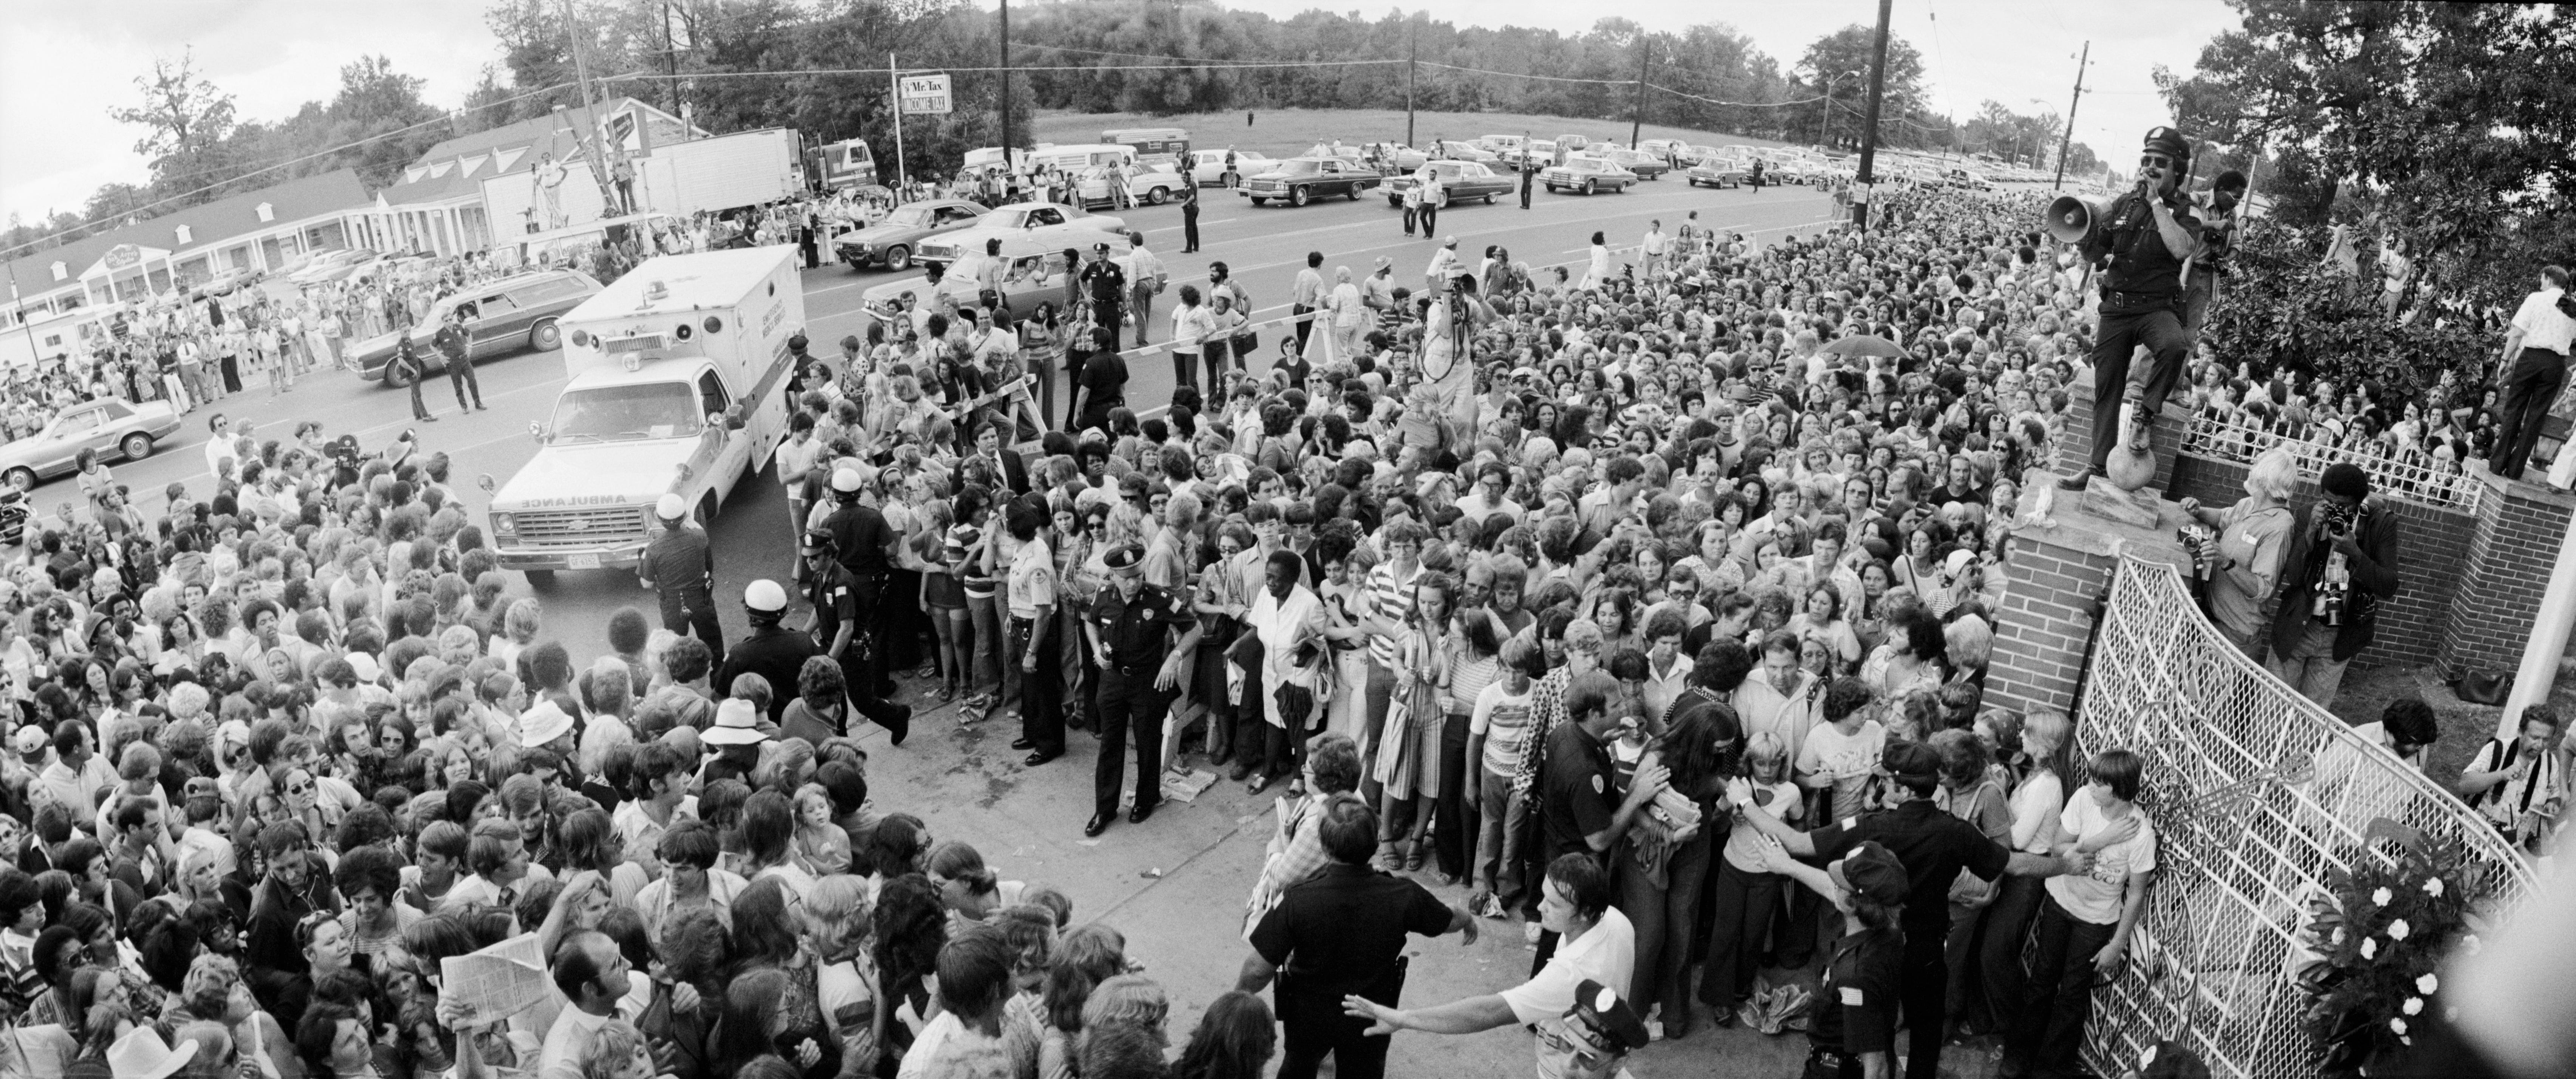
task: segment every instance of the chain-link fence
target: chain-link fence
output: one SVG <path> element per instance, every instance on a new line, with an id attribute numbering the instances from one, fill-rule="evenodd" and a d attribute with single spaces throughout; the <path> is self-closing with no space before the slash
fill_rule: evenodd
<path id="1" fill-rule="evenodd" d="M 2141 799 L 2158 831 L 2158 877 L 2126 968 L 2097 994 L 2086 1059 L 2102 1074 L 2119 1074 L 2158 1038 L 2176 1038 L 2200 1053 L 2217 1076 L 2267 1079 L 2315 1075 L 2316 1050 L 2302 1020 L 2310 1000 L 2296 983 L 2297 933 L 2331 871 L 2372 855 L 2364 834 L 2378 817 L 2417 829 L 2434 845 L 2470 851 L 2504 907 L 2519 901 L 2532 888 L 2532 873 L 2503 840 L 2460 801 L 2251 663 L 2200 615 L 2182 577 L 2166 566 L 2125 559 L 2115 577 L 2079 705 L 2078 746 L 2085 753 L 2122 746 L 2142 755 L 2147 788 Z"/>

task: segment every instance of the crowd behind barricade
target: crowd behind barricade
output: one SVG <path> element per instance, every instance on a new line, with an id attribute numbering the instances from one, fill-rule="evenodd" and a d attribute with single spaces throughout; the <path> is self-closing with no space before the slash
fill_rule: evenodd
<path id="1" fill-rule="evenodd" d="M 777 1079 L 867 1075 L 1251 1079 L 1283 1052 L 1282 1075 L 1381 1075 L 1390 1034 L 1531 1026 L 1541 1075 L 1616 1076 L 1628 1051 L 1708 1025 L 1807 1026 L 1819 1063 L 1892 1074 L 1902 1000 L 1907 1074 L 1931 1079 L 1948 1038 L 1999 1033 L 2015 1073 L 2071 1070 L 2098 972 L 2121 963 L 2157 861 L 2137 757 L 2115 749 L 2075 762 L 2071 721 L 1982 702 L 2020 491 L 2049 462 L 2089 327 L 2076 275 L 2033 235 L 2031 200 L 1906 193 L 1887 200 L 1880 227 L 1757 243 L 1685 220 L 1619 266 L 1602 235 L 1581 274 L 1441 244 L 1420 277 L 1307 263 L 1294 326 L 1264 325 L 1220 265 L 1155 320 L 1139 241 L 1115 264 L 1104 249 L 1033 319 L 937 300 L 805 364 L 778 469 L 807 558 L 784 577 L 815 607 L 814 635 L 788 627 L 788 588 L 765 577 L 741 593 L 753 632 L 735 643 L 621 608 L 603 655 L 574 657 L 509 585 L 435 455 L 407 436 L 371 455 L 310 425 L 282 443 L 218 422 L 208 478 L 174 486 L 158 521 L 120 504 L 38 534 L 0 596 L 0 740 L 0 993 L 30 1074 Z M 859 715 L 887 724 L 898 749 L 914 710 L 980 724 L 1002 709 L 1034 769 L 1063 754 L 1069 728 L 1098 736 L 1093 835 L 1123 806 L 1140 826 L 1196 757 L 1257 793 L 1287 786 L 1243 916 L 1244 969 L 1169 1063 L 1173 1001 L 1133 961 L 1159 944 L 1082 921 L 1061 888 L 1007 879 L 930 807 L 871 799 Z M 1404 940 L 1514 921 L 1538 951 L 1529 982 L 1488 997 L 1420 984 L 1400 1010 Z M 1156 416 L 1127 407 L 1123 326 L 1172 350 L 1181 386 Z M 2385 720 L 2394 741 L 2431 742 L 2419 701 Z M 1026 375 L 1045 388 L 1043 412 L 991 396 Z M 1071 431 L 1044 430 L 1062 376 Z M 1866 335 L 1889 356 L 1827 348 Z"/>

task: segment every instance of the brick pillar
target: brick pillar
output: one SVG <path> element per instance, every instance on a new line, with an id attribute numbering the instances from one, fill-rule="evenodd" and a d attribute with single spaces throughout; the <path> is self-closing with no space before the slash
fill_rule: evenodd
<path id="1" fill-rule="evenodd" d="M 2091 453 L 2094 394 L 2093 373 L 2087 370 L 2078 372 L 2072 384 L 2065 389 L 2069 399 L 2063 436 L 2059 443 L 2055 468 L 2060 475 L 2078 474 L 2088 467 Z M 2151 486 L 2159 493 L 2169 488 L 2173 481 L 2174 461 L 2190 422 L 2190 415 L 2179 403 L 2169 398 L 2151 433 L 2152 447 L 2158 459 L 2157 471 Z"/>
<path id="2" fill-rule="evenodd" d="M 2025 523 L 2015 529 L 2006 565 L 2009 584 L 1998 618 L 1987 684 L 1987 702 L 2025 712 L 2035 708 L 2071 709 L 2097 611 L 2123 555 L 2179 567 L 2186 558 L 2173 532 L 2181 522 L 2179 507 L 2163 503 L 2164 518 L 2156 529 L 2139 528 L 2084 510 L 2071 492 L 2054 492 L 2057 498 L 2046 523 Z"/>
<path id="3" fill-rule="evenodd" d="M 2472 668 L 2509 674 L 2516 671 L 2554 569 L 2559 548 L 2576 508 L 2576 498 L 2531 481 L 2506 481 L 2474 466 L 2468 472 L 2486 484 L 2477 509 L 2467 554 L 2440 638 L 2436 662 L 2446 681 Z M 2401 556 L 2418 538 L 2406 534 L 2400 538 Z"/>

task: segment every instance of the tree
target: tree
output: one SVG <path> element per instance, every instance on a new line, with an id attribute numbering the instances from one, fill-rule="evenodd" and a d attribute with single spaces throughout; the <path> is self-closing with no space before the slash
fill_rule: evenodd
<path id="1" fill-rule="evenodd" d="M 197 73 L 190 50 L 177 59 L 155 58 L 151 72 L 134 80 L 142 99 L 141 105 L 112 107 L 107 112 L 113 120 L 146 128 L 133 149 L 150 161 L 156 187 L 166 196 L 187 196 L 186 202 L 200 202 L 212 197 L 212 193 L 189 193 L 223 177 L 223 144 L 234 132 L 236 113 L 234 98 Z"/>
<path id="2" fill-rule="evenodd" d="M 1855 133 L 1864 125 L 1871 70 L 1876 50 L 1875 28 L 1855 23 L 1817 39 L 1809 45 L 1794 70 L 1807 80 L 1811 88 L 1799 96 L 1809 96 L 1833 88 L 1833 126 Z M 1917 138 L 1890 138 L 1905 126 L 1898 121 L 1923 113 L 1925 100 L 1921 82 L 1923 67 L 1920 52 L 1900 37 L 1891 35 L 1887 42 L 1886 69 L 1880 106 L 1880 141 L 1919 144 Z M 1815 118 L 1826 103 L 1819 102 L 1815 110 L 1806 110 L 1808 129 L 1816 127 Z"/>

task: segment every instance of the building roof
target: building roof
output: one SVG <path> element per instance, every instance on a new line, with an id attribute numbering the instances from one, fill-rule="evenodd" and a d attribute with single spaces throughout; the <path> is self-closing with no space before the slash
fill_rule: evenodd
<path id="1" fill-rule="evenodd" d="M 354 169 L 340 169 L 193 206 L 59 246 L 23 254 L 0 265 L 25 299 L 76 284 L 79 275 L 111 249 L 125 243 L 147 248 L 186 251 L 215 246 L 240 237 L 272 231 L 287 224 L 340 211 L 362 209 L 371 203 Z M 56 261 L 65 264 L 65 280 L 56 281 L 50 268 Z M 189 233 L 187 241 L 178 237 L 183 226 Z M 264 221 L 260 210 L 264 205 L 269 211 Z"/>
<path id="2" fill-rule="evenodd" d="M 530 169 L 547 153 L 567 162 L 579 157 L 574 125 L 584 110 L 574 107 L 561 114 L 549 114 L 450 139 L 434 145 L 378 194 L 387 207 L 431 205 L 480 194 L 480 182 L 495 176 Z M 600 115 L 609 118 L 629 109 L 648 110 L 676 126 L 679 121 L 630 96 L 603 101 L 597 108 Z"/>

